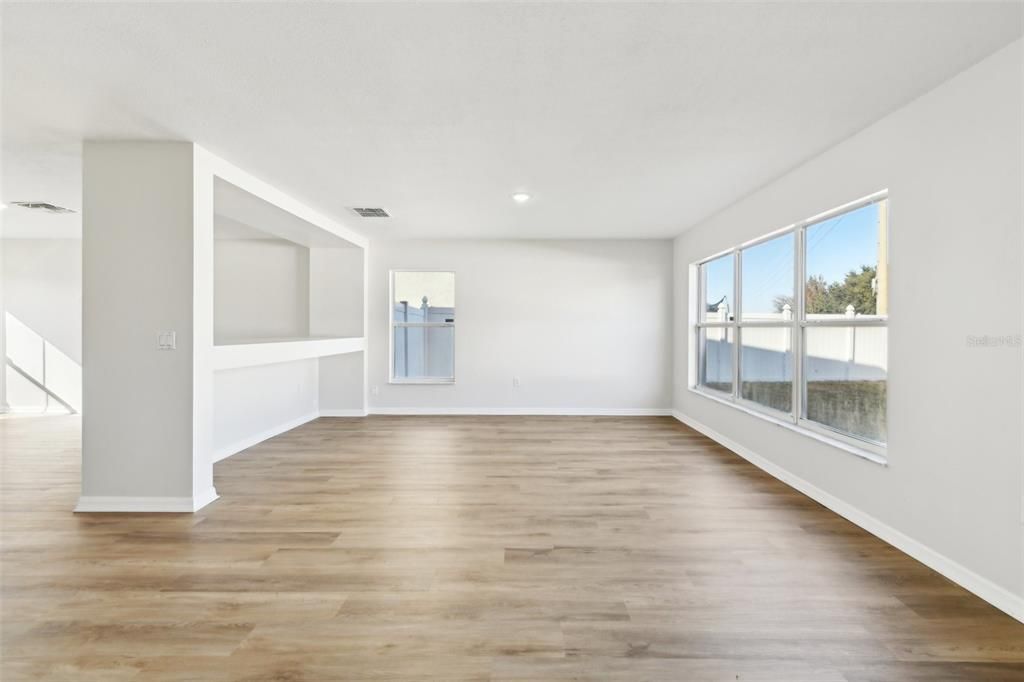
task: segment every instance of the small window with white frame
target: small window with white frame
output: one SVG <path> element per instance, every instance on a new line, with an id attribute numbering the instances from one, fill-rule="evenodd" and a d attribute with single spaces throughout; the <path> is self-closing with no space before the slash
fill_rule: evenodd
<path id="1" fill-rule="evenodd" d="M 390 273 L 391 383 L 454 383 L 455 291 L 455 273 L 448 271 L 424 271 L 403 270 Z"/>
<path id="2" fill-rule="evenodd" d="M 696 390 L 850 445 L 878 461 L 884 457 L 887 440 L 888 211 L 887 192 L 880 192 L 697 263 L 698 310 L 693 323 L 697 365 L 692 383 Z"/>

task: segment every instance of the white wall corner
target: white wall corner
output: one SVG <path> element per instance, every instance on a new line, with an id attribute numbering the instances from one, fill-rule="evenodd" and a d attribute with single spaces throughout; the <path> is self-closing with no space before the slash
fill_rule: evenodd
<path id="1" fill-rule="evenodd" d="M 1019 621 L 1024 622 L 1024 595 L 1017 595 L 985 578 L 923 544 L 786 470 L 753 451 L 677 410 L 673 410 L 672 414 L 677 420 L 735 453 L 763 471 L 807 496 L 856 525 L 920 562 Z"/>

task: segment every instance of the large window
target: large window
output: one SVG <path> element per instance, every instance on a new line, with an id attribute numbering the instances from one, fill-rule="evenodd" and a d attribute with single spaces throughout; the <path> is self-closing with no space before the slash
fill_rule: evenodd
<path id="1" fill-rule="evenodd" d="M 453 272 L 418 271 L 392 271 L 390 286 L 391 344 L 391 382 L 396 383 L 454 383 L 455 289 Z"/>
<path id="2" fill-rule="evenodd" d="M 887 433 L 888 199 L 882 192 L 698 263 L 698 312 L 694 325 L 697 350 L 696 389 L 853 445 L 869 453 L 883 456 Z"/>

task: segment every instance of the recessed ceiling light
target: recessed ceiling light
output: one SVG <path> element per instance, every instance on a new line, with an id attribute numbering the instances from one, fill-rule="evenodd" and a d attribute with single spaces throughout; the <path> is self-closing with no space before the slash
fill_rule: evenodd
<path id="1" fill-rule="evenodd" d="M 531 196 L 525 192 L 517 192 L 512 195 L 513 200 L 519 203 L 525 203 L 530 200 Z"/>

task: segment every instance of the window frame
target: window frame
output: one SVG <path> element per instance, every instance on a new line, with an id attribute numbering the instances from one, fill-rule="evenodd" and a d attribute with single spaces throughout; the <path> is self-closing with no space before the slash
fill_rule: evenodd
<path id="1" fill-rule="evenodd" d="M 456 280 L 456 272 L 452 269 L 399 268 L 388 270 L 388 295 L 389 341 L 388 345 L 389 361 L 389 376 L 388 383 L 395 385 L 450 385 L 455 384 L 456 367 L 455 366 L 456 322 L 400 322 L 395 320 L 394 309 L 394 299 L 395 275 L 399 273 L 427 273 L 450 274 Z M 395 375 L 395 365 L 394 342 L 396 328 L 452 328 L 452 377 L 400 377 Z"/>
<path id="2" fill-rule="evenodd" d="M 805 333 L 808 328 L 835 327 L 888 327 L 889 314 L 836 319 L 807 319 L 805 311 L 807 229 L 819 223 L 876 203 L 885 202 L 887 233 L 891 227 L 888 189 L 872 194 L 813 216 L 697 261 L 692 265 L 696 270 L 696 309 L 691 311 L 691 339 L 695 349 L 693 357 L 696 366 L 691 368 L 690 390 L 826 442 L 880 464 L 886 464 L 887 444 L 841 431 L 806 418 L 806 359 L 804 355 Z M 743 321 L 742 280 L 742 251 L 790 233 L 794 235 L 794 272 L 793 307 L 791 320 L 771 320 Z M 793 358 L 791 412 L 784 412 L 742 397 L 742 364 L 743 332 L 744 328 L 790 328 L 790 351 Z M 704 350 L 700 343 L 701 330 L 708 328 L 731 328 L 733 337 L 732 354 L 732 392 L 728 393 L 703 385 L 703 368 Z M 727 321 L 706 321 L 705 316 L 705 265 L 724 256 L 731 256 L 733 260 L 733 300 L 732 319 Z M 885 267 L 889 269 L 887 250 Z"/>

